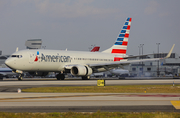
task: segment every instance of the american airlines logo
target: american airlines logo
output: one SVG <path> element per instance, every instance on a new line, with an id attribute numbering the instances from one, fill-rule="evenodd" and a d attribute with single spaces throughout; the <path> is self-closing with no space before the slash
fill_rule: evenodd
<path id="1" fill-rule="evenodd" d="M 41 57 L 41 62 L 44 62 L 42 61 L 47 62 L 71 62 L 71 57 L 69 56 L 65 56 L 51 55 L 44 55 L 42 52 L 40 59 Z M 36 56 L 35 61 L 39 60 L 38 59 L 38 56 Z"/>

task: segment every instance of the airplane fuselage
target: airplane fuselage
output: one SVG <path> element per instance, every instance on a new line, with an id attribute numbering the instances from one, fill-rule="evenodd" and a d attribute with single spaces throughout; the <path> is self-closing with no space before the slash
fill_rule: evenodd
<path id="1" fill-rule="evenodd" d="M 95 52 L 87 52 L 75 51 L 47 50 L 23 50 L 13 53 L 6 61 L 7 64 L 8 62 L 8 65 L 13 65 L 9 68 L 11 68 L 14 70 L 29 71 L 27 72 L 34 71 L 39 71 L 58 72 L 63 71 L 65 65 L 72 65 L 79 64 L 83 65 L 101 63 L 106 63 L 114 62 L 114 58 L 118 56 L 114 54 L 103 53 Z"/>

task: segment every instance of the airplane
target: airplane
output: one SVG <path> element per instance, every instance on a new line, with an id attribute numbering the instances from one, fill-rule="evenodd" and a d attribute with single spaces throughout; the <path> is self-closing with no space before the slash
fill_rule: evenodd
<path id="1" fill-rule="evenodd" d="M 20 75 L 24 72 L 27 72 L 41 76 L 44 76 L 48 74 L 48 72 L 54 72 L 58 73 L 56 76 L 57 80 L 64 80 L 65 78 L 65 73 L 70 73 L 74 76 L 81 77 L 83 81 L 84 80 L 90 79 L 90 75 L 94 73 L 102 72 L 111 70 L 112 69 L 120 67 L 123 68 L 123 66 L 133 63 L 149 61 L 154 61 L 169 58 L 171 54 L 174 47 L 174 44 L 172 47 L 170 51 L 166 57 L 164 58 L 141 59 L 139 60 L 128 60 L 129 57 L 126 54 L 127 47 L 129 36 L 130 29 L 132 18 L 127 18 L 127 19 L 115 42 L 112 47 L 108 48 L 108 49 L 101 52 L 91 52 L 75 51 L 53 50 L 46 50 L 40 49 L 28 50 L 24 50 L 18 51 L 12 54 L 5 62 L 5 64 L 15 72 L 20 74 L 19 75 L 18 80 L 22 80 L 22 76 Z"/>
<path id="2" fill-rule="evenodd" d="M 98 77 L 106 77 L 104 76 L 109 77 L 115 76 L 118 77 L 128 77 L 129 75 L 129 70 L 121 69 L 113 69 L 105 72 L 95 73 L 91 76 Z"/>
<path id="3" fill-rule="evenodd" d="M 11 76 L 12 78 L 12 76 L 16 77 L 17 75 L 17 73 L 13 73 L 12 70 L 13 69 L 7 68 L 0 68 L 0 80 L 3 80 L 3 77 L 9 78 Z M 93 52 L 99 51 L 100 47 L 99 46 L 96 46 L 90 51 Z M 16 49 L 16 52 L 18 52 L 18 46 Z M 31 71 L 30 74 L 32 74 Z M 67 51 L 67 50 L 66 49 L 66 51 Z"/>
<path id="4" fill-rule="evenodd" d="M 3 77 L 10 78 L 8 77 L 12 76 L 16 77 L 17 73 L 13 73 L 12 70 L 13 69 L 8 68 L 0 68 L 0 80 L 3 80 Z"/>
<path id="5" fill-rule="evenodd" d="M 90 51 L 93 52 L 99 51 L 100 47 L 99 46 L 96 46 Z"/>
<path id="6" fill-rule="evenodd" d="M 109 74 L 115 75 L 121 77 L 125 77 L 129 76 L 129 70 L 121 69 L 113 69 L 109 71 L 106 72 Z"/>

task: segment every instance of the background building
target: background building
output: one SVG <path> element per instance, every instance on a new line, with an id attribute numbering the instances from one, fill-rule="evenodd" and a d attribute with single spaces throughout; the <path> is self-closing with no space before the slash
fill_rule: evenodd
<path id="1" fill-rule="evenodd" d="M 26 41 L 25 44 L 26 48 L 29 49 L 40 49 L 42 44 L 42 40 L 40 39 L 30 39 Z"/>
<path id="2" fill-rule="evenodd" d="M 133 76 L 148 76 L 152 77 L 163 76 L 174 76 L 179 75 L 180 77 L 180 58 L 178 54 L 174 53 L 172 53 L 170 57 L 171 58 L 163 59 L 165 60 L 160 60 L 158 64 L 158 61 L 148 62 L 139 63 L 131 64 L 126 68 L 130 71 L 130 75 Z M 166 57 L 167 53 L 161 53 L 157 54 L 149 54 L 146 56 L 134 58 L 132 59 L 140 59 L 144 58 L 142 59 L 151 58 L 161 58 Z"/>

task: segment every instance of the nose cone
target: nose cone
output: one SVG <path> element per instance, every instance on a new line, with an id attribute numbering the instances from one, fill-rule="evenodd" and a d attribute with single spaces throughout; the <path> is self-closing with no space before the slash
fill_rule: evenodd
<path id="1" fill-rule="evenodd" d="M 12 68 L 13 64 L 13 60 L 8 58 L 7 60 L 6 58 L 5 65 L 12 69 L 14 68 Z"/>
<path id="2" fill-rule="evenodd" d="M 9 64 L 9 59 L 6 59 L 5 61 L 5 65 L 8 66 Z"/>

